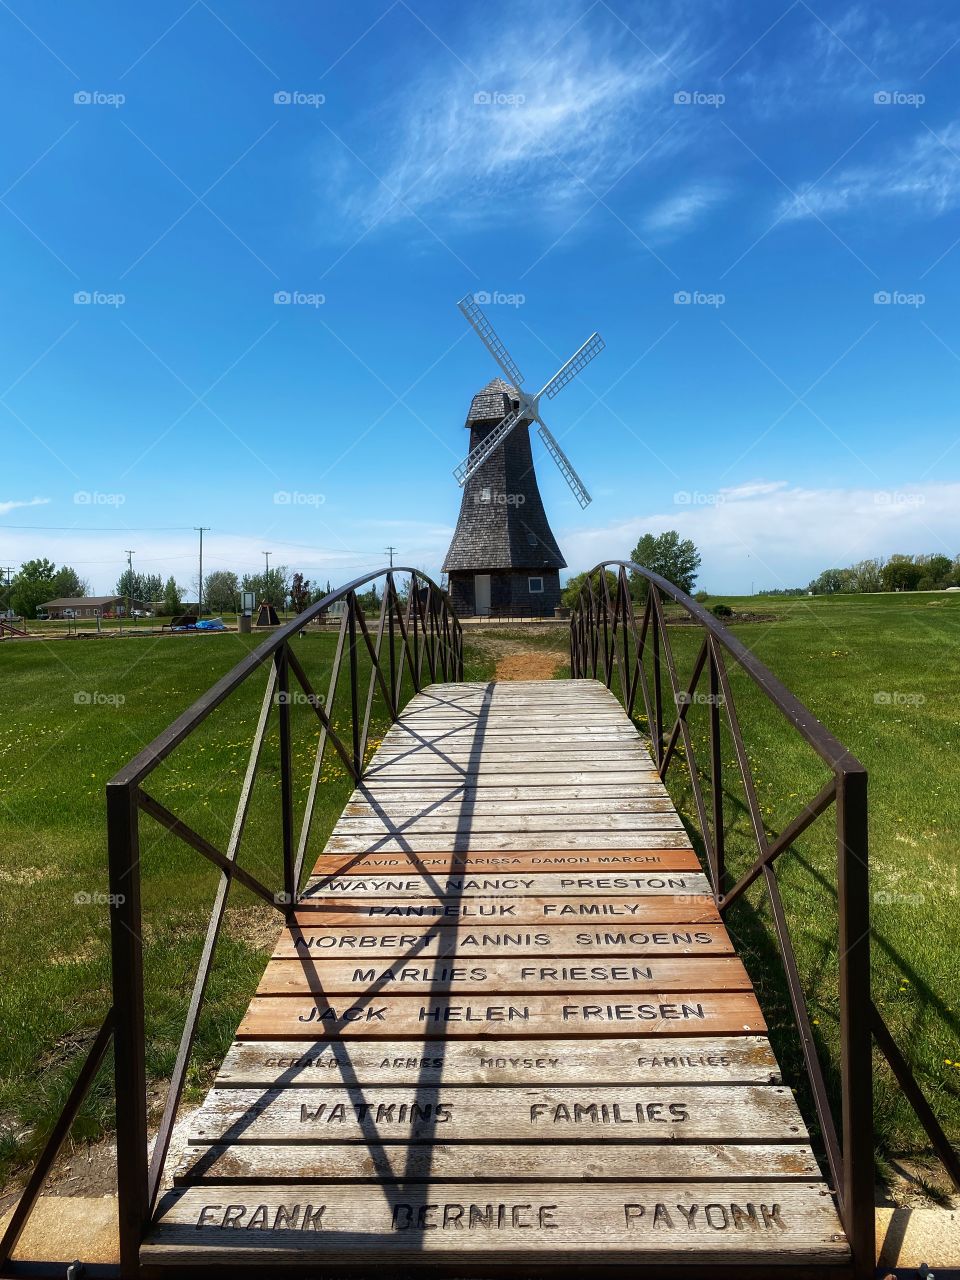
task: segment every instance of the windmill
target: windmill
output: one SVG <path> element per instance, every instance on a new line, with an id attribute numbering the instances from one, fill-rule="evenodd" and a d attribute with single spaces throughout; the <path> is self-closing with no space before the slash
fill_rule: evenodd
<path id="1" fill-rule="evenodd" d="M 545 394 L 551 401 L 566 386 L 603 350 L 605 343 L 596 331 L 534 396 L 529 396 L 522 389 L 523 375 L 471 294 L 467 295 L 458 303 L 458 307 L 492 355 L 516 392 L 518 403 L 482 441 L 470 451 L 467 457 L 453 472 L 461 488 L 521 422 L 538 422 L 538 433 L 583 509 L 590 503 L 591 497 L 568 459 L 540 415 L 539 404 Z"/>
<path id="2" fill-rule="evenodd" d="M 465 426 L 471 431 L 468 455 L 453 473 L 464 491 L 457 527 L 443 565 L 455 607 L 461 615 L 496 613 L 550 615 L 560 602 L 559 570 L 566 564 L 547 521 L 533 465 L 528 428 L 536 421 L 539 435 L 583 509 L 592 499 L 540 414 L 541 398 L 553 399 L 604 347 L 602 339 L 595 332 L 540 390 L 532 395 L 523 390 L 523 375 L 473 297 L 469 295 L 457 305 L 508 379 L 495 378 L 473 397 Z"/>

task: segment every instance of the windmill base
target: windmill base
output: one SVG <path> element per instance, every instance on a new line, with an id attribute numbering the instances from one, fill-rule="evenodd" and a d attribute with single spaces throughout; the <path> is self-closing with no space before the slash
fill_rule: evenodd
<path id="1" fill-rule="evenodd" d="M 560 590 L 559 571 L 555 568 L 492 570 L 483 573 L 454 571 L 449 574 L 448 589 L 454 609 L 461 618 L 489 614 L 493 616 L 552 617 L 560 602 Z M 543 590 L 535 590 L 538 583 Z"/>

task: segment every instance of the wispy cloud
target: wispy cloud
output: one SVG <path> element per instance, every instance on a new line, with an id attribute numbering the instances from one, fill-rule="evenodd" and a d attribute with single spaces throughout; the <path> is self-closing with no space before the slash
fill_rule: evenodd
<path id="1" fill-rule="evenodd" d="M 692 227 L 701 217 L 725 197 L 725 193 L 720 187 L 703 184 L 696 184 L 673 194 L 654 206 L 645 217 L 643 223 L 645 230 L 652 234 L 666 237 L 684 232 Z"/>
<path id="2" fill-rule="evenodd" d="M 847 168 L 810 187 L 801 187 L 796 196 L 785 199 L 777 213 L 785 220 L 874 209 L 879 211 L 896 202 L 917 216 L 941 215 L 960 205 L 960 122 L 952 122 L 937 133 L 922 127 L 909 143 L 899 148 L 879 163 Z"/>
<path id="3" fill-rule="evenodd" d="M 25 500 L 18 500 L 0 501 L 0 516 L 5 515 L 16 509 L 46 505 L 52 502 L 50 498 L 33 497 L 33 499 Z"/>
<path id="4" fill-rule="evenodd" d="M 535 6 L 520 13 L 507 28 L 498 27 L 493 40 L 485 18 L 469 48 L 458 50 L 464 63 L 443 59 L 441 73 L 432 59 L 420 77 L 380 103 L 376 123 L 382 142 L 377 156 L 363 156 L 380 181 L 358 164 L 351 169 L 352 185 L 340 198 L 351 221 L 365 227 L 435 210 L 437 216 L 470 222 L 509 221 L 554 211 L 575 200 L 594 201 L 590 189 L 603 192 L 643 156 L 665 145 L 679 145 L 680 137 L 657 144 L 673 120 L 671 65 L 683 61 L 683 36 L 644 31 L 656 54 L 647 48 L 598 10 L 588 25 L 563 7 L 546 10 L 547 23 Z"/>

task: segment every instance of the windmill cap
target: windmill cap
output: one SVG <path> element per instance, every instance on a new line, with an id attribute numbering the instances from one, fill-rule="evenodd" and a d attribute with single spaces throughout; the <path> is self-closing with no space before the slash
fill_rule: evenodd
<path id="1" fill-rule="evenodd" d="M 519 401 L 518 390 L 501 378 L 496 377 L 480 390 L 472 399 L 465 426 L 469 427 L 476 422 L 499 422 Z"/>

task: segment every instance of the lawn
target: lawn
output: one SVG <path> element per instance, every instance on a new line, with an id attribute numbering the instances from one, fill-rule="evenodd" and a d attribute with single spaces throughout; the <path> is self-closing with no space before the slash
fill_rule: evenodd
<path id="1" fill-rule="evenodd" d="M 958 853 L 960 849 L 960 595 L 941 593 L 803 598 L 723 598 L 736 614 L 763 615 L 768 621 L 734 622 L 731 629 L 869 769 L 873 983 L 874 998 L 951 1136 L 960 1135 L 960 898 L 958 894 Z M 832 808 L 779 860 L 778 874 L 817 1035 L 827 1059 L 836 1065 L 836 865 Z M 733 691 L 769 832 L 779 832 L 827 779 L 827 773 L 786 723 L 746 681 L 733 678 Z M 793 1081 L 801 1080 L 798 1045 L 786 1001 L 762 883 L 728 916 L 770 1019 L 777 1050 Z M 912 1114 L 885 1067 L 877 1071 L 877 1136 L 881 1156 L 923 1145 Z M 725 736 L 723 756 L 728 791 L 728 866 L 735 877 L 754 860 L 743 794 L 735 785 L 733 742 Z M 696 630 L 677 626 L 669 632 L 683 670 L 688 670 L 699 642 Z M 684 816 L 693 821 L 694 810 L 682 759 L 667 777 Z M 707 708 L 693 709 L 695 753 L 702 768 L 706 765 Z"/>
<path id="2" fill-rule="evenodd" d="M 104 782 L 260 639 L 215 635 L 2 643 L 5 718 L 0 726 L 0 959 L 6 980 L 0 989 L 0 1185 L 25 1165 L 69 1086 L 78 1059 L 108 1007 L 108 909 L 96 897 L 106 893 Z M 726 600 L 734 608 L 769 620 L 733 623 L 735 631 L 870 769 L 875 998 L 953 1136 L 960 1132 L 960 1054 L 957 851 L 960 824 L 960 597 L 932 595 Z M 144 818 L 142 858 L 150 1078 L 159 1085 L 170 1073 L 217 880 L 214 868 Z M 227 839 L 263 690 L 260 675 L 239 689 L 150 779 L 147 789 L 222 848 Z M 829 1060 L 835 1054 L 835 869 L 829 813 L 780 861 L 779 874 L 818 1037 Z M 193 1097 L 203 1092 L 257 981 L 279 923 L 271 909 L 240 888 L 233 890 L 189 1079 Z M 768 826 L 776 832 L 819 787 L 825 775 L 786 724 L 741 681 L 733 682 Z M 794 1084 L 802 1075 L 759 884 L 729 917 L 769 1017 L 775 1046 Z M 277 754 L 273 742 L 267 746 L 242 853 L 242 862 L 272 887 L 280 887 Z M 908 1109 L 882 1070 L 878 1074 L 878 1149 L 885 1155 L 923 1145 Z M 329 751 L 310 846 L 318 852 L 349 792 L 349 777 Z M 314 712 L 300 704 L 293 708 L 297 801 L 302 802 L 316 740 Z M 317 691 L 324 691 L 337 637 L 311 633 L 294 643 Z M 728 845 L 732 872 L 745 868 L 751 852 L 731 767 Z M 80 1132 L 92 1137 L 110 1127 L 110 1082 L 105 1076 L 83 1114 Z M 467 678 L 489 679 L 495 659 L 469 627 L 465 634 Z M 696 632 L 680 626 L 670 630 L 681 666 L 692 659 Z M 669 781 L 682 812 L 692 814 L 679 759 Z M 344 683 L 331 714 L 345 734 L 349 722 Z M 694 707 L 693 726 L 699 749 L 705 744 L 705 711 Z M 565 631 L 530 638 L 531 646 L 565 645 Z M 378 703 L 371 728 L 371 749 L 388 723 Z M 524 643 L 524 628 L 500 628 L 490 635 Z M 732 766 L 732 744 L 727 740 L 723 758 Z"/>
<path id="3" fill-rule="evenodd" d="M 104 786 L 107 780 L 263 637 L 217 633 L 205 635 L 3 642 L 0 655 L 6 713 L 0 729 L 0 968 L 6 979 L 0 987 L 0 1186 L 33 1155 L 109 1005 L 109 957 Z M 156 1083 L 170 1076 L 219 874 L 207 861 L 145 817 L 140 823 L 149 1076 Z M 264 690 L 266 668 L 241 687 L 150 776 L 145 789 L 223 850 L 226 846 Z M 257 982 L 280 925 L 280 916 L 239 885 L 232 894 L 200 1025 L 190 1081 L 195 1096 L 208 1084 Z M 272 889 L 282 889 L 278 758 L 275 728 L 265 747 L 241 851 L 241 863 Z M 351 790 L 347 771 L 328 746 L 306 864 L 320 851 Z M 300 701 L 291 707 L 296 804 L 300 815 L 315 752 L 318 722 L 311 708 Z M 325 693 L 336 645 L 336 633 L 308 632 L 294 644 L 316 692 Z M 110 1083 L 105 1072 L 78 1125 L 78 1135 L 95 1136 L 110 1125 Z M 350 743 L 349 685 L 345 668 L 331 712 L 334 724 Z M 493 663 L 467 645 L 467 678 L 487 678 Z M 389 722 L 378 692 L 371 722 L 369 755 Z M 365 693 L 370 665 L 362 656 L 360 689 Z"/>

